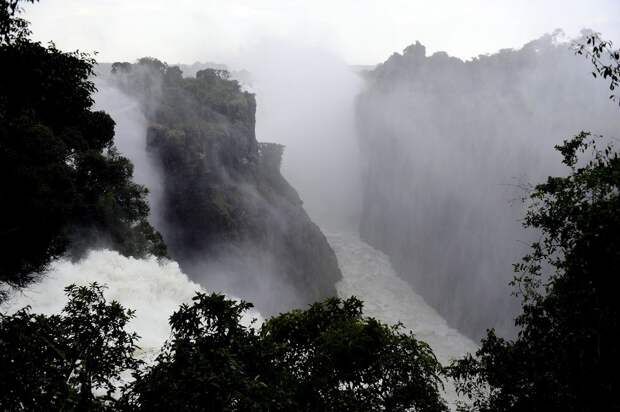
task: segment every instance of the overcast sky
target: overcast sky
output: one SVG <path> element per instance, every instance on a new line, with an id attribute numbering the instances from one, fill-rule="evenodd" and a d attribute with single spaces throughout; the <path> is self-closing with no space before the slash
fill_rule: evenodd
<path id="1" fill-rule="evenodd" d="M 545 33 L 561 27 L 570 37 L 586 26 L 602 32 L 604 37 L 620 43 L 620 0 L 325 0 L 43 0 L 27 8 L 26 17 L 31 21 L 36 40 L 53 40 L 63 50 L 98 51 L 98 61 L 134 60 L 143 56 L 155 56 L 170 63 L 202 61 L 223 62 L 233 61 L 248 48 L 257 47 L 269 40 L 285 41 L 305 47 L 317 47 L 329 50 L 351 64 L 373 64 L 383 61 L 391 54 L 418 40 L 425 44 L 429 52 L 443 50 L 454 56 L 467 58 L 509 47 L 517 47 Z"/>

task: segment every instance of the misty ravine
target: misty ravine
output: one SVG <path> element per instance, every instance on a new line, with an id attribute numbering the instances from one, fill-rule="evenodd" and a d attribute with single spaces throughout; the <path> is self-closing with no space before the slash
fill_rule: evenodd
<path id="1" fill-rule="evenodd" d="M 613 147 L 620 130 L 616 89 L 620 88 L 620 52 L 591 30 L 570 41 L 558 30 L 522 45 L 464 60 L 442 52 L 431 53 L 418 41 L 374 66 L 354 66 L 327 48 L 272 39 L 263 41 L 223 63 L 170 64 L 156 57 L 98 63 L 84 52 L 67 53 L 34 41 L 16 0 L 0 3 L 0 54 L 17 62 L 0 85 L 0 154 L 9 195 L 0 238 L 8 251 L 0 278 L 0 398 L 1 410 L 181 410 L 499 412 L 566 409 L 589 412 L 590 405 L 617 405 L 617 282 L 609 265 L 618 263 L 620 157 Z"/>
<path id="2" fill-rule="evenodd" d="M 442 362 L 447 362 L 475 349 L 475 344 L 447 325 L 445 320 L 395 274 L 387 257 L 361 241 L 356 233 L 360 206 L 359 158 L 355 130 L 355 98 L 361 87 L 359 75 L 335 57 L 318 54 L 328 62 L 322 72 L 305 72 L 284 80 L 255 66 L 252 84 L 264 109 L 258 109 L 258 136 L 269 136 L 288 147 L 284 160 L 284 170 L 292 179 L 311 176 L 299 184 L 309 202 L 306 206 L 315 220 L 329 233 L 327 240 L 336 253 L 342 278 L 335 286 L 338 294 L 344 297 L 356 295 L 365 301 L 367 314 L 389 323 L 400 322 L 430 343 Z M 29 304 L 35 312 L 56 314 L 67 300 L 62 297 L 63 287 L 70 283 L 85 284 L 95 281 L 108 285 L 106 296 L 136 310 L 136 318 L 129 327 L 141 336 L 141 356 L 152 360 L 170 332 L 166 319 L 176 305 L 189 301 L 195 291 L 204 289 L 219 290 L 256 302 L 259 309 L 302 307 L 304 302 L 293 289 L 279 294 L 276 306 L 264 304 L 272 299 L 277 272 L 260 274 L 255 267 L 244 275 L 234 271 L 221 259 L 211 257 L 202 261 L 197 271 L 193 261 L 187 267 L 199 276 L 192 281 L 180 269 L 176 262 L 158 263 L 154 258 L 143 260 L 124 257 L 110 250 L 93 251 L 81 262 L 57 261 L 42 282 L 12 298 L 4 307 L 9 313 Z M 96 108 L 110 113 L 116 123 L 116 145 L 135 165 L 134 175 L 137 182 L 149 188 L 149 200 L 152 205 L 151 221 L 165 236 L 170 236 L 165 214 L 165 174 L 148 142 L 149 128 L 149 110 L 157 111 L 158 101 L 142 102 L 109 74 L 110 65 L 100 65 L 97 83 Z M 238 286 L 238 276 L 253 276 L 250 288 Z M 315 87 L 300 89 L 290 88 L 294 84 L 301 84 L 301 78 L 314 83 Z M 286 123 L 287 113 L 281 107 L 295 107 L 294 122 Z M 142 74 L 160 81 L 149 67 L 138 67 Z M 296 51 L 310 60 L 317 58 L 315 50 Z M 153 99 L 161 99 L 161 82 L 151 90 Z M 332 102 L 317 113 L 315 109 L 319 100 Z M 446 396 L 451 403 L 457 398 L 449 388 Z M 245 250 L 239 250 L 234 257 L 244 258 Z M 263 318 L 256 312 L 246 320 L 248 325 L 252 317 Z M 291 73 L 297 73 L 284 65 L 281 69 Z M 343 89 L 335 84 L 351 85 Z"/>
<path id="3" fill-rule="evenodd" d="M 510 297 L 509 283 L 514 274 L 512 264 L 518 261 L 538 234 L 522 228 L 522 219 L 526 205 L 522 201 L 533 185 L 548 176 L 564 173 L 555 146 L 576 131 L 589 130 L 596 134 L 615 136 L 620 128 L 620 119 L 613 104 L 609 104 L 607 87 L 591 76 L 587 61 L 575 55 L 569 43 L 562 42 L 556 33 L 533 41 L 516 50 L 505 50 L 465 62 L 440 51 L 427 57 L 425 47 L 419 43 L 407 47 L 401 55 L 397 53 L 366 75 L 368 85 L 358 100 L 357 117 L 363 168 L 363 208 L 360 221 L 361 238 L 390 256 L 396 271 L 454 326 L 476 340 L 491 326 L 507 336 L 514 333 L 513 320 L 519 309 L 519 300 Z"/>
<path id="4" fill-rule="evenodd" d="M 359 72 L 332 55 L 313 49 L 296 49 L 284 44 L 275 46 L 259 59 L 249 55 L 244 63 L 251 71 L 250 81 L 243 86 L 257 93 L 257 136 L 286 145 L 282 172 L 294 183 L 311 217 L 329 233 L 340 232 L 327 240 L 338 239 L 337 252 L 367 247 L 355 234 L 360 223 L 363 236 L 394 259 L 399 274 L 428 293 L 427 299 L 455 326 L 474 337 L 482 331 L 472 324 L 504 328 L 511 323 L 513 307 L 505 295 L 509 277 L 497 277 L 498 270 L 510 275 L 510 260 L 505 253 L 516 259 L 513 244 L 524 238 L 518 228 L 519 210 L 511 215 L 509 206 L 521 193 L 519 185 L 551 172 L 542 158 L 552 155 L 546 140 L 533 138 L 533 123 L 520 123 L 518 116 L 533 116 L 515 111 L 515 103 L 507 101 L 506 116 L 492 99 L 494 114 L 484 113 L 477 104 L 476 116 L 527 125 L 529 132 L 513 128 L 498 136 L 490 122 L 473 122 L 471 113 L 460 114 L 473 130 L 458 126 L 458 102 L 441 100 L 443 91 L 457 87 L 446 83 L 446 74 L 468 64 L 482 66 L 486 61 L 464 63 L 441 53 L 426 58 L 423 45 L 414 45 L 371 71 Z M 588 76 L 583 64 L 564 45 L 551 45 L 545 37 L 516 51 L 493 55 L 487 59 L 523 59 L 512 80 L 505 74 L 497 80 L 505 86 L 486 85 L 488 92 L 479 87 L 467 90 L 477 95 L 516 99 L 524 108 L 543 97 L 574 106 L 574 113 L 553 109 L 562 119 L 554 120 L 553 113 L 535 115 L 551 127 L 562 127 L 538 132 L 550 142 L 558 141 L 575 124 L 608 124 L 611 130 L 618 123 L 612 110 L 585 104 L 591 99 L 586 93 L 605 93 L 604 89 L 585 88 L 575 96 L 584 102 L 579 106 L 574 98 L 562 95 L 563 85 Z M 164 235 L 168 230 L 164 215 L 165 174 L 147 141 L 149 130 L 148 112 L 157 112 L 162 96 L 162 81 L 151 67 L 140 67 L 141 75 L 154 79 L 146 96 L 132 97 L 110 74 L 111 66 L 103 64 L 98 70 L 96 108 L 110 113 L 116 123 L 116 146 L 135 164 L 135 181 L 148 187 L 152 222 Z M 187 265 L 208 288 L 238 295 L 257 303 L 270 301 L 274 286 L 286 290 L 275 307 L 281 310 L 303 304 L 294 291 L 274 277 L 272 257 L 265 257 L 268 267 L 257 272 L 256 260 L 249 264 L 252 269 L 232 270 L 225 256 Z M 460 155 L 470 163 L 473 156 L 494 160 L 494 164 L 467 163 L 472 170 L 466 176 L 476 178 L 468 183 L 458 182 L 458 173 L 450 174 L 446 168 L 460 166 L 455 150 L 462 147 L 457 139 L 468 139 L 475 132 L 477 139 L 469 152 Z M 559 56 L 566 60 L 562 74 L 547 72 L 555 79 L 543 93 L 527 94 L 540 89 L 531 82 L 550 83 L 539 73 L 549 66 L 540 60 Z M 494 247 L 483 251 L 477 232 L 465 229 L 484 230 L 485 224 L 475 225 L 475 211 L 486 220 L 499 213 L 493 232 L 486 235 Z M 392 269 L 381 262 L 382 271 L 373 276 L 378 291 L 384 289 L 381 278 L 391 283 Z M 448 248 L 433 261 L 435 244 L 462 249 L 461 254 L 451 255 Z M 441 350 L 443 361 L 464 354 L 466 345 L 452 351 Z M 417 84 L 431 74 L 437 84 L 425 82 L 427 89 L 416 90 Z M 446 264 L 453 280 L 433 273 Z M 393 171 L 401 157 L 412 170 Z M 349 268 L 344 268 L 340 257 L 342 276 L 360 276 Z M 297 56 L 286 64 L 278 59 L 283 52 Z M 467 283 L 485 294 L 467 295 Z M 425 72 L 427 65 L 436 65 L 446 72 Z M 486 287 L 469 280 L 489 276 Z M 234 252 L 235 259 L 252 252 L 248 249 Z M 441 225 L 445 225 L 449 243 L 442 239 Z M 403 249 L 411 262 L 403 261 L 398 251 Z M 67 279 L 59 280 L 55 289 L 60 292 Z M 485 304 L 495 308 L 505 306 L 504 310 L 487 311 Z M 282 63 L 273 71 L 270 58 Z M 238 191 L 244 183 L 233 182 L 231 187 Z M 394 315 L 377 312 L 378 317 L 388 319 Z M 472 256 L 464 252 L 468 247 L 477 248 Z M 441 116 L 452 112 L 449 125 Z M 134 308 L 127 298 L 113 295 Z M 228 152 L 234 156 L 246 156 L 245 152 Z M 398 187 L 399 176 L 409 180 Z M 318 70 L 310 62 L 324 62 Z M 252 278 L 249 288 L 240 285 Z M 385 229 L 369 229 L 380 223 Z M 436 223 L 428 219 L 438 213 Z M 418 214 L 424 223 L 415 224 Z M 606 118 L 586 120 L 593 115 Z M 419 333 L 417 325 L 407 326 Z M 369 298 L 361 288 L 361 298 Z M 225 174 L 226 164 L 218 166 Z M 529 139 L 520 144 L 519 136 Z M 437 328 L 444 320 L 437 317 Z M 401 136 L 408 138 L 404 147 Z M 545 107 L 558 107 L 556 102 Z M 407 115 L 399 114 L 408 107 Z M 234 280 L 240 275 L 247 280 Z M 373 136 L 381 136 L 375 144 Z M 513 228 L 501 229 L 502 224 Z"/>

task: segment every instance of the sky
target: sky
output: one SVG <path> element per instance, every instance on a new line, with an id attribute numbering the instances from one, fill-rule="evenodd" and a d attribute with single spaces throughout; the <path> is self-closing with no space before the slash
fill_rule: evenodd
<path id="1" fill-rule="evenodd" d="M 31 21 L 35 39 L 46 42 L 52 40 L 63 50 L 96 51 L 99 62 L 132 61 L 143 56 L 155 56 L 169 63 L 217 62 L 224 63 L 237 59 L 239 55 L 273 40 L 290 42 L 305 47 L 321 48 L 337 55 L 350 64 L 376 64 L 418 40 L 427 46 L 427 52 L 445 51 L 452 55 L 466 59 L 505 48 L 516 48 L 533 39 L 561 27 L 569 37 L 577 35 L 582 28 L 591 28 L 602 33 L 604 37 L 620 45 L 620 0 L 331 0 L 42 0 L 26 7 L 25 17 Z"/>

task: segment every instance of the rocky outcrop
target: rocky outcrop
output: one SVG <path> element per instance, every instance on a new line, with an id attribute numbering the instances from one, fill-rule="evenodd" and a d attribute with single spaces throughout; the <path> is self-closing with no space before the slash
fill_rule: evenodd
<path id="1" fill-rule="evenodd" d="M 280 145 L 256 142 L 255 130 L 255 96 L 242 90 L 237 82 L 229 79 L 227 71 L 211 69 L 199 70 L 195 77 L 185 78 L 177 67 L 169 67 L 153 59 L 144 59 L 133 65 L 116 64 L 112 67 L 118 82 L 123 88 L 141 99 L 148 119 L 147 146 L 162 172 L 163 185 L 161 229 L 172 257 L 180 262 L 183 269 L 210 289 L 222 289 L 255 303 L 262 312 L 271 313 L 306 304 L 336 293 L 334 285 L 341 277 L 336 258 L 321 231 L 309 218 L 297 193 L 280 174 L 280 163 L 284 148 Z"/>

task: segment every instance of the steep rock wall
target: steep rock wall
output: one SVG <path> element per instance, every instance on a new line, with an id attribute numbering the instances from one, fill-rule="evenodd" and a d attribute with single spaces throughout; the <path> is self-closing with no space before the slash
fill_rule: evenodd
<path id="1" fill-rule="evenodd" d="M 183 77 L 179 67 L 169 67 L 154 59 L 142 59 L 136 64 L 117 63 L 112 66 L 113 77 L 120 88 L 140 99 L 148 121 L 147 147 L 162 176 L 160 228 L 173 258 L 179 262 L 185 272 L 211 289 L 220 289 L 254 302 L 265 314 L 282 311 L 336 294 L 335 284 L 341 277 L 335 255 L 318 227 L 309 219 L 296 192 L 279 173 L 283 146 L 257 142 L 255 135 L 255 115 L 256 105 L 254 95 L 246 92 L 222 70 L 208 69 L 198 71 L 195 77 Z"/>
<path id="2" fill-rule="evenodd" d="M 523 213 L 521 198 L 527 194 L 528 185 L 540 182 L 545 176 L 564 172 L 553 146 L 584 129 L 616 137 L 620 128 L 613 103 L 608 103 L 606 85 L 591 78 L 589 64 L 552 34 L 527 44 L 520 50 L 505 50 L 465 62 L 442 53 L 426 56 L 425 47 L 418 43 L 393 56 L 366 75 L 366 89 L 358 100 L 357 119 L 363 163 L 363 208 L 360 231 L 362 239 L 389 256 L 399 275 L 413 284 L 414 288 L 454 326 L 475 338 L 493 326 L 505 333 L 511 333 L 518 303 L 511 295 L 512 264 L 519 260 L 536 234 L 524 232 L 520 224 Z"/>

